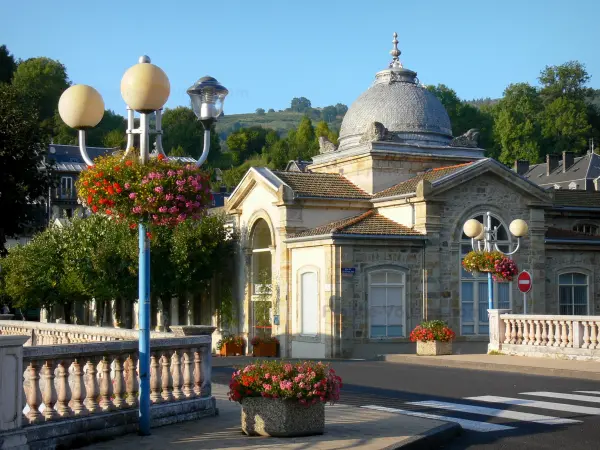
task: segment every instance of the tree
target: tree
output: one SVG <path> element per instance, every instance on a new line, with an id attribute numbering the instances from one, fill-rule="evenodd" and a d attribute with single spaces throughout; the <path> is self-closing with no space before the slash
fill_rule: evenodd
<path id="1" fill-rule="evenodd" d="M 259 115 L 263 115 L 265 114 L 265 110 L 262 108 L 257 108 L 255 111 L 256 114 Z"/>
<path id="2" fill-rule="evenodd" d="M 542 120 L 542 132 L 544 137 L 548 139 L 553 153 L 558 153 L 564 151 L 572 151 L 578 153 L 586 152 L 587 146 L 587 139 L 591 131 L 591 127 L 588 122 L 587 107 L 582 100 L 573 100 L 565 96 L 557 98 L 545 107 Z"/>
<path id="3" fill-rule="evenodd" d="M 249 128 L 242 128 L 232 133 L 227 139 L 227 146 L 232 153 L 232 158 L 234 165 L 240 165 L 247 159 L 253 155 L 257 155 L 261 154 L 266 142 L 266 137 L 269 131 L 261 127 L 251 127 Z"/>
<path id="4" fill-rule="evenodd" d="M 294 112 L 298 112 L 302 113 L 307 112 L 310 108 L 311 110 L 311 101 L 304 97 L 299 97 L 301 98 L 293 98 L 291 102 L 291 110 Z"/>
<path id="5" fill-rule="evenodd" d="M 311 121 L 308 117 L 304 117 L 296 130 L 290 130 L 288 137 L 290 152 L 290 159 L 298 159 L 305 160 L 310 158 L 318 153 L 318 146 L 313 125 Z"/>
<path id="6" fill-rule="evenodd" d="M 582 100 L 590 94 L 590 89 L 585 87 L 590 78 L 583 64 L 577 61 L 570 61 L 558 66 L 547 66 L 542 70 L 538 79 L 541 85 L 541 94 L 545 103 L 549 104 L 558 98 L 565 96 L 571 99 Z"/>
<path id="7" fill-rule="evenodd" d="M 330 130 L 328 125 L 326 121 L 322 121 L 317 124 L 315 131 L 315 136 L 317 140 L 318 145 L 318 137 L 325 137 L 335 144 L 337 145 L 338 139 L 338 134 Z"/>
<path id="8" fill-rule="evenodd" d="M 527 83 L 510 84 L 504 92 L 504 96 L 498 103 L 495 110 L 494 131 L 495 140 L 499 143 L 500 150 L 499 161 L 509 165 L 519 159 L 525 159 L 533 163 L 541 161 L 542 156 L 541 141 L 541 134 L 539 119 L 543 108 L 540 96 L 537 90 Z"/>
<path id="9" fill-rule="evenodd" d="M 340 103 L 337 103 L 335 106 L 337 113 L 338 116 L 344 116 L 346 113 L 348 109 L 348 106 L 345 105 Z"/>
<path id="10" fill-rule="evenodd" d="M 190 155 L 186 155 L 184 150 L 182 146 L 180 145 L 176 147 L 175 147 L 168 151 L 167 152 L 169 156 L 180 157 L 188 156 Z"/>
<path id="11" fill-rule="evenodd" d="M 335 106 L 327 106 L 321 110 L 321 117 L 323 121 L 328 122 L 333 122 L 336 118 L 337 114 L 337 110 Z"/>
<path id="12" fill-rule="evenodd" d="M 271 113 L 273 113 L 276 111 L 272 108 L 271 107 L 268 111 L 269 115 Z"/>
<path id="13" fill-rule="evenodd" d="M 34 203 L 41 197 L 46 195 L 51 184 L 51 178 L 49 174 L 49 165 L 44 162 L 46 143 L 39 126 L 38 112 L 28 97 L 18 92 L 10 85 L 2 83 L 0 87 L 0 158 L 3 162 L 0 166 L 0 211 L 4 211 L 0 216 L 0 256 L 6 253 L 5 247 L 6 237 L 22 232 L 31 222 L 34 216 L 36 206 Z"/>
<path id="14" fill-rule="evenodd" d="M 58 107 L 58 101 L 63 92 L 68 88 L 70 84 L 65 66 L 58 61 L 43 57 L 29 59 L 19 64 L 14 74 L 12 83 L 15 88 L 24 94 L 30 96 L 34 99 L 41 125 L 47 134 L 51 134 L 55 125 L 54 117 Z"/>
<path id="15" fill-rule="evenodd" d="M 9 51 L 5 45 L 1 45 L 0 48 L 0 83 L 9 83 L 12 81 L 14 72 L 16 71 L 17 65 L 15 61 L 14 57 Z"/>
<path id="16" fill-rule="evenodd" d="M 103 138 L 102 143 L 103 147 L 112 148 L 125 149 L 127 142 L 126 134 L 122 130 L 116 129 L 108 132 Z"/>

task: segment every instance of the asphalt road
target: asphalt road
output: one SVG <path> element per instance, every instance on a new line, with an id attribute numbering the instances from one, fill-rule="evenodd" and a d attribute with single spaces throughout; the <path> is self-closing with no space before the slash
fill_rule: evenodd
<path id="1" fill-rule="evenodd" d="M 344 381 L 341 403 L 362 407 L 367 406 L 399 409 L 408 414 L 424 414 L 444 417 L 448 420 L 461 420 L 465 432 L 441 449 L 600 449 L 600 382 L 499 372 L 363 361 L 347 362 L 335 362 L 333 366 Z M 213 370 L 213 382 L 227 384 L 230 377 L 231 369 L 216 366 Z"/>

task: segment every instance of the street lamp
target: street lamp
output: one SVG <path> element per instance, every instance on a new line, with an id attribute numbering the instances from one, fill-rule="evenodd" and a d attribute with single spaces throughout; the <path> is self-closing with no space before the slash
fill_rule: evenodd
<path id="1" fill-rule="evenodd" d="M 517 243 L 515 249 L 509 252 L 503 252 L 498 245 L 498 227 L 492 227 L 492 223 L 491 212 L 486 212 L 486 226 L 475 219 L 470 219 L 466 221 L 463 227 L 463 231 L 467 237 L 471 238 L 471 243 L 473 251 L 486 251 L 490 252 L 494 250 L 502 253 L 507 256 L 513 255 L 519 250 L 521 237 L 524 237 L 528 232 L 528 225 L 523 219 L 514 219 L 509 226 L 509 230 L 517 239 Z M 492 274 L 488 272 L 488 303 L 489 309 L 493 309 L 493 285 Z"/>
<path id="2" fill-rule="evenodd" d="M 162 131 L 161 127 L 162 109 L 170 94 L 170 84 L 167 76 L 162 69 L 152 64 L 148 56 L 141 56 L 137 64 L 128 69 L 121 80 L 121 94 L 127 106 L 127 144 L 125 155 L 133 148 L 135 135 L 140 134 L 140 164 L 146 164 L 150 157 L 149 146 L 150 133 L 156 135 L 156 149 L 159 154 L 164 154 L 162 147 Z M 150 299 L 150 248 L 145 225 L 141 219 L 139 225 L 139 366 L 140 387 L 139 408 L 139 431 L 141 435 L 150 435 Z M 68 126 L 79 130 L 79 146 L 82 157 L 88 166 L 94 165 L 87 152 L 85 141 L 85 131 L 97 125 L 102 118 L 104 111 L 104 103 L 101 96 L 94 88 L 84 85 L 74 85 L 67 89 L 62 95 L 59 101 L 59 115 Z M 203 77 L 188 90 L 195 114 L 203 124 L 205 130 L 203 154 L 197 163 L 198 167 L 205 161 L 208 155 L 210 143 L 210 126 L 222 112 L 224 99 L 229 92 L 212 77 Z M 134 115 L 136 111 L 140 114 L 140 128 L 134 128 Z M 149 119 L 151 113 L 155 113 L 155 128 L 150 130 Z"/>

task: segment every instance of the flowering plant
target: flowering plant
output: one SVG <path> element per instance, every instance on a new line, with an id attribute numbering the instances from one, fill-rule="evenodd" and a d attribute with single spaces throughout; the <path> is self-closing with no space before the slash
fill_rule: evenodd
<path id="1" fill-rule="evenodd" d="M 475 272 L 495 272 L 495 268 L 496 262 L 501 260 L 504 256 L 501 252 L 495 251 L 491 252 L 485 251 L 471 251 L 462 259 L 462 265 L 465 270 L 472 273 Z"/>
<path id="2" fill-rule="evenodd" d="M 512 277 L 518 274 L 519 270 L 515 262 L 511 259 L 505 256 L 500 260 L 496 261 L 495 266 L 495 273 L 493 276 L 494 281 L 501 282 L 507 282 L 512 281 Z"/>
<path id="3" fill-rule="evenodd" d="M 189 218 L 199 218 L 202 213 L 211 200 L 210 183 L 207 175 L 202 172 L 193 164 L 184 165 L 160 155 L 156 158 L 152 158 L 143 166 L 135 156 L 124 159 L 122 153 L 96 158 L 95 165 L 82 171 L 76 185 L 80 201 L 95 213 L 103 213 L 129 222 L 131 228 L 135 228 L 140 220 L 154 224 L 172 226 Z"/>
<path id="4" fill-rule="evenodd" d="M 410 335 L 410 339 L 412 342 L 421 341 L 435 341 L 448 342 L 455 338 L 455 334 L 443 321 L 437 320 L 432 320 L 434 321 L 423 322 L 412 331 Z"/>
<path id="5" fill-rule="evenodd" d="M 268 337 L 254 336 L 251 341 L 252 346 L 256 346 L 262 343 L 277 343 L 278 345 L 279 341 L 278 338 L 273 336 Z"/>
<path id="6" fill-rule="evenodd" d="M 339 400 L 342 381 L 340 377 L 336 375 L 335 370 L 320 362 L 316 363 L 308 362 L 291 363 L 279 361 L 266 361 L 247 366 L 233 373 L 230 383 L 228 396 L 231 401 L 241 402 L 245 397 L 255 397 L 278 398 L 297 401 L 304 405 L 310 405 L 319 402 L 328 402 L 333 403 Z"/>
<path id="7" fill-rule="evenodd" d="M 238 346 L 243 347 L 243 346 L 245 342 L 244 338 L 240 336 L 230 335 L 232 336 L 225 336 L 220 339 L 217 343 L 216 346 L 217 350 L 221 350 L 222 347 L 227 344 L 230 344 Z"/>

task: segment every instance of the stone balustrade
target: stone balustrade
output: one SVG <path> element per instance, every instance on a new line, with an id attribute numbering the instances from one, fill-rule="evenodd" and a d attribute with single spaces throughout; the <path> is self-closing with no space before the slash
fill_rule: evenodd
<path id="1" fill-rule="evenodd" d="M 541 356 L 571 359 L 592 360 L 600 360 L 600 316 L 525 315 L 521 314 L 510 314 L 505 310 L 489 310 L 490 320 L 490 341 L 489 350 L 509 354 L 527 356 Z"/>
<path id="2" fill-rule="evenodd" d="M 139 336 L 139 330 L 123 329 L 53 323 L 44 323 L 28 321 L 4 320 L 0 322 L 0 335 L 26 335 L 31 337 L 24 346 L 56 345 L 97 342 L 107 342 L 129 340 L 137 340 Z M 151 332 L 151 338 L 169 338 L 173 336 L 171 333 L 159 332 Z"/>

